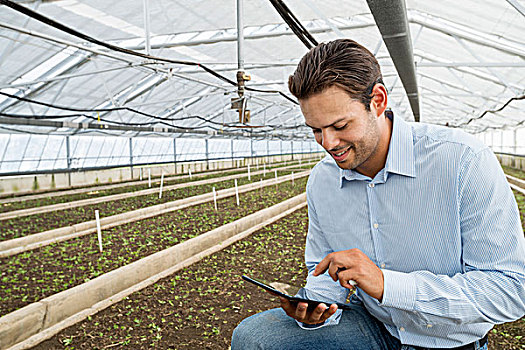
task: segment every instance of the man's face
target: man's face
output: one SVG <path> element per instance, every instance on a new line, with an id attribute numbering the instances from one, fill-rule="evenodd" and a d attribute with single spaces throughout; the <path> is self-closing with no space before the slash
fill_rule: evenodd
<path id="1" fill-rule="evenodd" d="M 306 124 L 312 128 L 316 140 L 336 161 L 340 168 L 347 169 L 354 169 L 366 175 L 369 168 L 374 168 L 374 162 L 383 156 L 377 154 L 380 137 L 380 130 L 378 124 L 378 120 L 371 111 L 367 111 L 363 103 L 353 99 L 343 90 L 335 85 L 322 92 L 300 101 L 301 108 Z"/>

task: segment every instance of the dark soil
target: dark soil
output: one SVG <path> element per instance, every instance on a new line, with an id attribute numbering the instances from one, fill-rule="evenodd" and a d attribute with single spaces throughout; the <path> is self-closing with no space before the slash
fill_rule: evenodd
<path id="1" fill-rule="evenodd" d="M 95 216 L 95 210 L 99 210 L 101 218 L 125 212 L 193 196 L 212 192 L 213 186 L 217 191 L 223 189 L 234 187 L 234 179 L 216 183 L 177 189 L 163 192 L 162 199 L 158 198 L 158 193 L 142 196 L 127 198 L 115 201 L 106 202 L 75 208 L 41 214 L 37 214 L 23 217 L 0 221 L 0 241 L 7 240 L 88 221 L 94 220 Z M 268 179 L 274 176 L 273 172 L 262 175 L 252 176 L 250 181 L 247 177 L 236 180 L 239 186 L 250 183 L 259 181 L 261 179 Z M 278 175 L 281 176 L 291 173 L 291 171 L 279 171 Z"/>
<path id="2" fill-rule="evenodd" d="M 239 276 L 246 274 L 270 281 L 279 281 L 299 286 L 307 275 L 303 260 L 305 237 L 307 226 L 307 210 L 303 209 L 255 233 L 250 237 L 187 268 L 149 287 L 126 298 L 122 301 L 80 323 L 61 332 L 49 340 L 38 345 L 34 349 L 147 349 L 151 348 L 166 349 L 228 349 L 234 327 L 243 319 L 255 313 L 278 306 L 278 301 L 259 289 L 242 281 Z M 525 349 L 525 318 L 515 322 L 496 326 L 489 335 L 489 349 L 500 350 Z"/>
<path id="3" fill-rule="evenodd" d="M 115 348 L 144 349 L 154 348 L 165 349 L 228 349 L 232 331 L 241 320 L 253 314 L 280 305 L 275 298 L 240 279 L 242 273 L 271 281 L 276 280 L 293 284 L 306 279 L 306 270 L 303 260 L 307 215 L 304 209 L 256 232 L 250 237 L 231 246 L 131 296 L 86 320 L 63 331 L 49 340 L 39 345 L 34 349 L 94 349 Z"/>
<path id="4" fill-rule="evenodd" d="M 150 188 L 147 184 L 137 184 L 138 180 L 121 183 L 129 185 L 105 190 L 97 190 L 98 184 L 93 186 L 92 191 L 77 194 L 52 197 L 30 200 L 26 200 L 21 202 L 7 203 L 0 204 L 0 213 L 29 208 L 38 207 L 60 203 L 68 202 L 91 198 L 136 191 L 143 190 Z M 210 171 L 194 173 L 192 179 L 188 177 L 182 178 L 178 178 L 172 175 L 168 177 L 175 179 L 169 180 L 165 177 L 164 187 L 181 183 L 185 183 L 193 181 L 232 175 L 247 172 L 246 168 L 241 169 L 235 168 L 227 168 L 229 169 L 217 170 L 221 173 L 211 174 L 205 174 Z M 160 187 L 160 176 L 151 177 L 152 187 Z M 283 167 L 285 163 L 273 163 L 266 166 L 266 170 L 272 170 L 277 167 Z M 61 191 L 47 191 L 51 194 L 54 194 Z M 256 166 L 251 167 L 252 172 L 257 170 Z M 298 162 L 290 163 L 286 165 L 299 164 Z M 263 169 L 263 165 L 259 165 L 259 170 Z M 85 186 L 81 188 L 88 188 L 91 186 Z M 147 174 L 143 179 L 147 180 Z M 19 196 L 23 198 L 25 196 Z"/>
<path id="5" fill-rule="evenodd" d="M 502 166 L 504 172 L 512 176 L 525 180 L 525 171 L 518 169 L 506 166 Z"/>
<path id="6" fill-rule="evenodd" d="M 145 184 L 137 184 L 135 181 L 127 183 L 130 185 L 104 190 L 98 190 L 94 187 L 92 191 L 69 195 L 60 196 L 37 199 L 23 201 L 21 202 L 5 203 L 0 206 L 0 212 L 6 212 L 28 208 L 45 206 L 49 205 L 99 197 L 116 194 L 145 190 L 150 188 L 147 183 Z M 197 178 L 184 178 L 169 180 L 165 179 L 163 185 L 166 186 L 198 180 L 200 180 L 222 176 L 226 176 L 241 173 L 239 170 L 227 170 L 222 173 L 196 177 Z M 151 178 L 152 187 L 159 187 L 160 183 L 160 177 Z"/>
<path id="7" fill-rule="evenodd" d="M 9 257 L 0 259 L 0 315 L 6 314 L 45 297 L 80 284 L 112 270 L 230 222 L 304 192 L 307 178 L 296 180 L 294 186 L 289 182 L 245 193 L 240 195 L 240 206 L 236 205 L 235 197 L 218 201 L 218 211 L 214 210 L 213 202 L 195 206 L 156 217 L 127 224 L 103 231 L 103 253 L 99 252 L 98 243 L 96 234 L 81 237 Z"/>

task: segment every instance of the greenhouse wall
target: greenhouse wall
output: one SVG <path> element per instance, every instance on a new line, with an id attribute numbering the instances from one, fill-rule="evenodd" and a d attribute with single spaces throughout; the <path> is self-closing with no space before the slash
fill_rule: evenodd
<path id="1" fill-rule="evenodd" d="M 261 158 L 268 162 L 297 159 L 322 151 L 319 145 L 312 141 L 293 142 L 280 140 L 220 139 L 208 139 L 145 137 L 125 138 L 121 137 L 83 136 L 14 135 L 0 135 L 0 193 L 10 193 L 31 192 L 48 189 L 126 181 L 132 179 L 146 178 L 148 172 L 153 176 L 186 172 L 190 169 L 194 172 L 246 165 L 251 158 Z"/>

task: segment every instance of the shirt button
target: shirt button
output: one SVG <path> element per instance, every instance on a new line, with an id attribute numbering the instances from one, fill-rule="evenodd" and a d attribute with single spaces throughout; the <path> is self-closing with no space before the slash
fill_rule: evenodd
<path id="1" fill-rule="evenodd" d="M 369 183 L 368 187 L 369 186 L 371 188 L 373 188 L 375 186 L 374 183 Z"/>
<path id="2" fill-rule="evenodd" d="M 385 268 L 385 264 L 383 262 L 380 266 L 381 268 Z"/>
<path id="3" fill-rule="evenodd" d="M 376 230 L 377 229 L 379 225 L 376 223 L 374 223 L 373 226 Z"/>
<path id="4" fill-rule="evenodd" d="M 405 328 L 403 327 L 401 327 L 398 329 L 402 332 L 406 331 L 405 330 Z"/>

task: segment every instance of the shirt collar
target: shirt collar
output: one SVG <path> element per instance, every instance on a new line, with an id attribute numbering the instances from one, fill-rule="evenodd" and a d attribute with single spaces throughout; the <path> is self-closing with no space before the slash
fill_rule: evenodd
<path id="1" fill-rule="evenodd" d="M 413 137 L 412 130 L 409 124 L 399 117 L 392 118 L 393 128 L 384 170 L 379 172 L 378 175 L 383 176 L 382 182 L 386 182 L 387 177 L 389 173 L 394 173 L 410 177 L 416 177 L 415 167 L 414 150 Z M 356 171 L 345 169 L 340 169 L 340 187 L 342 187 L 343 179 L 350 181 L 355 180 L 363 180 L 370 179 L 366 176 L 361 174 Z"/>

